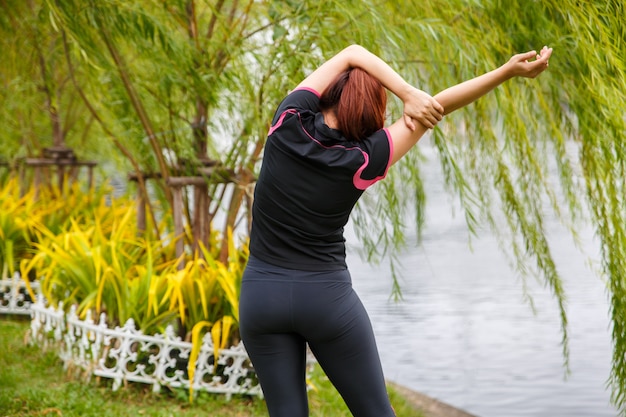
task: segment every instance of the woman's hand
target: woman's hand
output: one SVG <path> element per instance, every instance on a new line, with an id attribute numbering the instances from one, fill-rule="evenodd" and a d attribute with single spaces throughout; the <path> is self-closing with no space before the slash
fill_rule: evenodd
<path id="1" fill-rule="evenodd" d="M 515 55 L 504 65 L 508 73 L 513 77 L 517 76 L 529 78 L 535 78 L 548 67 L 548 61 L 552 53 L 552 48 L 544 46 L 538 55 L 535 50 Z M 531 61 L 534 57 L 536 60 Z"/>
<path id="2" fill-rule="evenodd" d="M 412 86 L 403 99 L 404 105 L 404 120 L 407 127 L 412 131 L 416 129 L 415 120 L 428 128 L 433 128 L 443 117 L 444 108 L 432 97 L 428 94 Z"/>

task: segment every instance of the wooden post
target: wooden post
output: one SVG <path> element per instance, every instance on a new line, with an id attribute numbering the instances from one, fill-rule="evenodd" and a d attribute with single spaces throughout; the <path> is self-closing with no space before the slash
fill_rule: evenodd
<path id="1" fill-rule="evenodd" d="M 146 228 L 146 202 L 140 188 L 137 186 L 137 195 L 136 199 L 137 211 L 137 228 L 140 235 L 144 235 Z"/>
<path id="2" fill-rule="evenodd" d="M 208 195 L 208 187 L 206 183 L 203 183 L 194 185 L 194 225 L 193 227 L 195 240 L 193 246 L 194 251 L 199 249 L 199 242 L 202 242 L 208 249 L 208 245 L 210 233 L 210 225 L 208 219 L 208 205 L 209 200 Z"/>
<path id="3" fill-rule="evenodd" d="M 94 165 L 89 165 L 88 168 L 88 180 L 89 190 L 92 191 L 93 189 L 94 184 L 92 183 L 94 182 L 93 171 Z"/>
<path id="4" fill-rule="evenodd" d="M 24 166 L 21 162 L 18 168 L 19 172 L 18 177 L 19 177 L 20 191 L 20 197 L 23 197 L 27 191 L 26 182 L 26 174 Z"/>
<path id="5" fill-rule="evenodd" d="M 184 250 L 183 225 L 183 202 L 181 185 L 176 185 L 172 187 L 173 208 L 174 226 L 175 237 L 176 241 L 175 248 L 177 258 L 181 258 L 183 254 Z M 182 270 L 184 267 L 184 257 L 178 266 L 178 270 Z"/>
<path id="6" fill-rule="evenodd" d="M 41 184 L 41 171 L 42 167 L 38 166 L 37 165 L 34 169 L 34 198 L 37 199 L 39 194 L 39 188 Z"/>
<path id="7" fill-rule="evenodd" d="M 58 187 L 60 192 L 62 192 L 64 187 L 65 171 L 65 167 L 60 165 L 57 166 L 58 183 Z"/>

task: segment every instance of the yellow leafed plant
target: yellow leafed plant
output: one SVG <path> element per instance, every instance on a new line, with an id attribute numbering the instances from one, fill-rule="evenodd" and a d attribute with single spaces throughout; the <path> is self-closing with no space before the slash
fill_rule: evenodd
<path id="1" fill-rule="evenodd" d="M 62 203 L 54 200 L 43 203 L 37 200 L 33 188 L 22 194 L 17 179 L 10 179 L 0 191 L 0 278 L 5 278 L 14 274 L 21 260 L 30 256 L 30 250 L 36 239 L 36 228 L 61 208 Z"/>
<path id="2" fill-rule="evenodd" d="M 45 204 L 31 193 L 19 198 L 17 185 L 1 189 L 0 232 L 3 238 L 2 251 L 12 250 L 11 265 L 19 262 L 22 276 L 37 275 L 44 296 L 54 307 L 62 303 L 65 309 L 75 304 L 78 316 L 84 318 L 88 311 L 98 314 L 106 311 L 109 326 L 124 324 L 129 319 L 133 319 L 137 327 L 146 334 L 162 333 L 168 325 L 173 325 L 181 336 L 193 343 L 188 370 L 190 380 L 193 384 L 196 364 L 204 335 L 209 331 L 213 344 L 213 357 L 216 362 L 220 350 L 238 341 L 238 300 L 243 269 L 248 256 L 247 244 L 237 249 L 232 231 L 228 231 L 224 244 L 228 244 L 229 256 L 226 264 L 217 259 L 218 251 L 212 251 L 201 245 L 199 251 L 176 258 L 174 254 L 175 240 L 167 236 L 161 240 L 139 232 L 134 221 L 136 214 L 134 202 L 124 198 L 104 200 L 105 192 L 81 196 L 77 189 L 71 189 L 65 194 L 46 194 Z M 14 255 L 17 241 L 20 236 L 30 254 Z M 13 271 L 14 267 L 5 266 L 6 271 Z"/>
<path id="3" fill-rule="evenodd" d="M 145 333 L 160 331 L 175 317 L 167 308 L 167 304 L 162 299 L 147 308 L 149 300 L 165 296 L 165 288 L 151 283 L 159 274 L 175 261 L 171 260 L 172 248 L 162 242 L 139 236 L 134 221 L 135 211 L 132 204 L 99 205 L 92 213 L 92 217 L 87 221 L 79 216 L 71 218 L 67 229 L 55 234 L 43 224 L 36 225 L 38 242 L 33 244 L 35 255 L 30 259 L 23 259 L 21 265 L 22 274 L 26 277 L 33 269 L 40 278 L 42 291 L 47 300 L 55 306 L 62 302 L 64 306 L 76 305 L 79 316 L 84 317 L 88 310 L 98 313 L 106 311 L 111 325 L 123 323 L 131 317 Z"/>

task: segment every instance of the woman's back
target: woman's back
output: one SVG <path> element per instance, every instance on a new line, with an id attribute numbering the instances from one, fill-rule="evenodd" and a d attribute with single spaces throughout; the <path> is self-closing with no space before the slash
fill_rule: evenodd
<path id="1" fill-rule="evenodd" d="M 251 253 L 263 260 L 280 266 L 311 270 L 346 269 L 343 230 L 353 206 L 367 187 L 385 176 L 391 155 L 389 141 L 386 131 L 381 130 L 358 142 L 347 141 L 340 132 L 327 126 L 319 109 L 318 93 L 308 90 L 296 90 L 287 97 L 279 107 L 266 144 L 263 164 L 255 192 L 253 215 L 254 220 L 251 236 Z"/>

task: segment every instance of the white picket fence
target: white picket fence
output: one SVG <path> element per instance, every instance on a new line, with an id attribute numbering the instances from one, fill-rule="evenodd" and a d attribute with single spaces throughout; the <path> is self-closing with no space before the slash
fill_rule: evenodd
<path id="1" fill-rule="evenodd" d="M 135 328 L 134 320 L 130 319 L 121 327 L 109 328 L 106 323 L 106 315 L 102 313 L 97 324 L 88 312 L 84 320 L 78 317 L 73 306 L 66 315 L 60 305 L 57 309 L 43 305 L 41 298 L 31 306 L 32 317 L 30 331 L 31 341 L 44 347 L 54 346 L 67 367 L 79 367 L 95 376 L 113 379 L 113 390 L 117 390 L 125 381 L 150 384 L 157 393 L 162 386 L 189 388 L 193 383 L 193 390 L 224 394 L 229 398 L 234 394 L 263 395 L 248 356 L 242 343 L 232 347 L 220 350 L 216 359 L 210 334 L 205 335 L 195 367 L 194 381 L 189 380 L 187 368 L 192 345 L 176 336 L 171 326 L 162 334 L 146 335 Z"/>
<path id="2" fill-rule="evenodd" d="M 78 317 L 74 306 L 65 314 L 62 305 L 56 308 L 46 305 L 37 282 L 30 283 L 37 296 L 37 301 L 33 303 L 20 276 L 17 274 L 9 280 L 0 280 L 0 314 L 31 314 L 29 341 L 42 347 L 56 350 L 67 368 L 82 368 L 86 374 L 113 379 L 113 390 L 117 390 L 124 382 L 135 382 L 153 385 L 153 391 L 159 391 L 161 386 L 189 388 L 192 383 L 194 392 L 202 391 L 225 394 L 228 399 L 234 394 L 242 394 L 262 396 L 262 392 L 249 358 L 242 343 L 219 351 L 219 356 L 215 358 L 211 334 L 205 335 L 195 367 L 194 381 L 189 381 L 187 367 L 192 345 L 178 337 L 170 325 L 163 334 L 147 335 L 135 328 L 134 320 L 128 320 L 122 327 L 108 328 L 105 313 L 95 322 L 89 313 L 82 319 Z"/>

